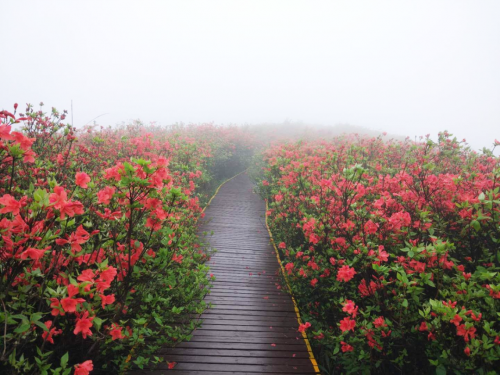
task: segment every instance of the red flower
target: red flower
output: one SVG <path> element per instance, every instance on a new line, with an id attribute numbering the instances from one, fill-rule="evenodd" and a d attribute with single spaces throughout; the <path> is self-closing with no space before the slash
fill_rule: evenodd
<path id="1" fill-rule="evenodd" d="M 117 339 L 123 339 L 124 337 L 122 331 L 123 327 L 121 327 L 113 323 L 110 332 L 109 332 L 112 337 L 112 339 L 113 341 Z"/>
<path id="2" fill-rule="evenodd" d="M 319 279 L 315 278 L 311 280 L 311 283 L 310 283 L 312 287 L 316 287 L 315 286 L 318 282 L 318 280 Z"/>
<path id="3" fill-rule="evenodd" d="M 384 250 L 384 246 L 380 245 L 378 251 L 378 257 L 377 257 L 379 261 L 383 262 L 387 262 L 388 260 L 389 254 L 385 251 Z"/>
<path id="4" fill-rule="evenodd" d="M 420 326 L 419 329 L 419 331 L 428 331 L 429 329 L 426 322 L 424 321 L 423 321 Z"/>
<path id="5" fill-rule="evenodd" d="M 455 324 L 455 326 L 459 326 L 461 321 L 464 320 L 457 314 L 456 314 L 453 319 L 450 320 L 450 324 L 451 323 Z"/>
<path id="6" fill-rule="evenodd" d="M 305 332 L 306 329 L 312 326 L 311 325 L 309 322 L 305 322 L 307 323 L 301 324 L 299 325 L 298 332 Z"/>
<path id="7" fill-rule="evenodd" d="M 115 267 L 109 266 L 104 270 L 102 272 L 101 270 L 99 280 L 100 280 L 107 282 L 112 282 L 114 279 L 117 273 L 117 271 Z"/>
<path id="8" fill-rule="evenodd" d="M 381 330 L 382 337 L 384 337 L 385 338 L 390 336 L 392 332 L 392 330 L 390 330 L 386 332 L 382 331 Z"/>
<path id="9" fill-rule="evenodd" d="M 467 329 L 466 328 L 464 324 L 460 324 L 462 325 L 457 326 L 457 335 L 459 336 L 463 336 L 465 342 L 468 342 L 470 338 L 475 338 L 476 327 L 475 329 L 474 325 Z"/>
<path id="10" fill-rule="evenodd" d="M 341 341 L 342 348 L 341 346 L 342 353 L 343 352 L 350 352 L 354 350 L 353 346 L 352 346 L 348 344 L 343 341 Z"/>
<path id="11" fill-rule="evenodd" d="M 289 275 L 291 274 L 294 267 L 294 264 L 292 263 L 288 263 L 285 265 L 285 269 Z"/>
<path id="12" fill-rule="evenodd" d="M 67 203 L 67 194 L 65 190 L 60 186 L 56 186 L 54 187 L 54 191 L 55 192 L 50 195 L 49 200 L 54 206 L 54 208 L 59 210 L 63 208 Z"/>
<path id="13" fill-rule="evenodd" d="M 121 174 L 124 170 L 124 166 L 121 163 L 117 165 L 116 166 L 105 170 L 105 178 L 108 179 L 114 179 L 118 182 L 121 178 Z"/>
<path id="14" fill-rule="evenodd" d="M 99 279 L 96 281 L 97 285 L 97 290 L 101 293 L 102 293 L 111 286 L 111 283 L 114 279 L 117 273 L 117 272 L 116 268 L 110 266 L 105 270 L 101 271 Z"/>
<path id="15" fill-rule="evenodd" d="M 4 194 L 0 199 L 0 204 L 6 206 L 0 209 L 0 213 L 11 213 L 14 215 L 18 215 L 20 211 L 20 208 L 26 203 L 26 199 L 21 199 L 20 201 L 16 201 L 14 197 L 8 194 Z"/>
<path id="16" fill-rule="evenodd" d="M 342 311 L 346 312 L 354 317 L 356 317 L 358 310 L 358 306 L 356 306 L 354 302 L 350 300 L 346 300 L 342 309 Z"/>
<path id="17" fill-rule="evenodd" d="M 100 296 L 102 303 L 101 301 L 102 307 L 104 310 L 105 306 L 111 304 L 115 302 L 115 298 L 114 294 L 109 294 L 111 295 L 106 296 L 103 294 L 98 295 Z"/>
<path id="18" fill-rule="evenodd" d="M 482 317 L 482 313 L 480 313 L 476 316 L 474 312 L 471 312 L 471 317 L 474 321 L 478 322 L 480 321 Z"/>
<path id="19" fill-rule="evenodd" d="M 109 204 L 116 190 L 114 187 L 112 187 L 106 186 L 104 189 L 100 190 L 97 194 L 98 199 L 98 203 L 101 203 L 106 205 Z"/>
<path id="20" fill-rule="evenodd" d="M 55 328 L 51 328 L 53 323 L 51 320 L 44 322 L 45 325 L 49 331 L 44 331 L 42 334 L 42 338 L 50 343 L 54 344 L 53 337 L 60 334 L 64 331 L 60 330 L 62 329 L 58 330 L 54 327 Z"/>
<path id="21" fill-rule="evenodd" d="M 75 365 L 75 370 L 74 375 L 89 375 L 90 371 L 94 370 L 93 369 L 93 365 L 92 360 L 88 360 L 80 364 Z"/>
<path id="22" fill-rule="evenodd" d="M 421 273 L 425 272 L 425 267 L 426 267 L 425 263 L 416 261 L 411 260 L 410 265 L 416 272 Z"/>
<path id="23" fill-rule="evenodd" d="M 380 316 L 381 317 L 376 318 L 374 322 L 374 325 L 376 328 L 385 327 L 388 325 L 385 322 L 384 317 Z"/>
<path id="24" fill-rule="evenodd" d="M 88 336 L 92 336 L 92 332 L 90 329 L 93 325 L 92 320 L 95 318 L 91 317 L 88 317 L 89 313 L 90 312 L 86 311 L 85 312 L 82 316 L 77 318 L 75 328 L 73 332 L 76 336 L 78 333 L 82 333 L 82 337 L 85 339 Z"/>
<path id="25" fill-rule="evenodd" d="M 180 264 L 182 263 L 183 255 L 179 255 L 173 254 L 172 259 L 172 261 L 176 262 Z"/>
<path id="26" fill-rule="evenodd" d="M 81 303 L 85 302 L 85 299 L 81 298 L 77 298 L 75 299 L 68 297 L 61 300 L 61 305 L 65 312 L 76 312 L 76 306 Z"/>
<path id="27" fill-rule="evenodd" d="M 43 257 L 45 253 L 48 249 L 42 249 L 28 248 L 28 249 L 20 254 L 20 259 L 24 260 L 28 258 L 38 261 L 39 260 Z"/>
<path id="28" fill-rule="evenodd" d="M 52 309 L 51 315 L 56 316 L 61 315 L 65 315 L 65 312 L 60 310 L 60 301 L 56 298 L 50 298 L 51 303 L 50 306 Z"/>
<path id="29" fill-rule="evenodd" d="M 74 254 L 82 250 L 81 244 L 87 242 L 90 237 L 90 234 L 86 231 L 84 230 L 82 225 L 80 225 L 75 232 L 71 233 L 71 234 L 67 240 L 65 239 L 59 239 L 55 241 L 59 245 L 64 245 L 70 242 L 72 250 Z"/>
<path id="30" fill-rule="evenodd" d="M 84 214 L 84 209 L 82 203 L 77 201 L 68 201 L 66 191 L 60 186 L 54 186 L 54 192 L 49 196 L 49 200 L 53 205 L 55 209 L 59 210 L 61 219 L 65 219 L 66 215 L 72 217 L 76 214 Z"/>
<path id="31" fill-rule="evenodd" d="M 11 131 L 11 127 L 10 125 L 0 124 L 0 138 L 3 140 L 12 140 L 14 139 L 10 133 Z"/>
<path id="32" fill-rule="evenodd" d="M 457 304 L 457 302 L 452 302 L 451 300 L 447 301 L 449 302 L 443 301 L 442 302 L 443 305 L 451 308 L 455 308 Z"/>
<path id="33" fill-rule="evenodd" d="M 22 134 L 23 133 L 16 132 L 12 132 L 11 135 L 15 137 L 14 138 L 15 143 L 19 144 L 22 150 L 27 151 L 29 150 L 35 139 L 36 138 L 29 138 Z"/>
<path id="34" fill-rule="evenodd" d="M 343 332 L 350 330 L 354 331 L 354 328 L 356 324 L 355 320 L 351 320 L 349 317 L 345 317 L 340 323 L 340 330 Z"/>
<path id="35" fill-rule="evenodd" d="M 174 362 L 168 362 L 168 369 L 173 369 L 176 365 L 178 363 Z"/>
<path id="36" fill-rule="evenodd" d="M 356 273 L 355 269 L 354 268 L 350 268 L 348 265 L 344 265 L 346 266 L 342 266 L 338 271 L 337 278 L 338 281 L 342 281 L 347 282 L 353 278 Z"/>
<path id="37" fill-rule="evenodd" d="M 82 272 L 77 278 L 77 280 L 84 282 L 84 281 L 93 282 L 94 280 L 95 275 L 93 271 L 91 269 L 87 269 L 83 271 Z"/>
<path id="38" fill-rule="evenodd" d="M 70 298 L 78 294 L 79 293 L 79 289 L 78 286 L 74 286 L 73 284 L 69 284 L 67 287 L 68 293 L 68 297 L 70 297 Z"/>
<path id="39" fill-rule="evenodd" d="M 470 348 L 468 346 L 464 349 L 464 353 L 468 356 L 470 356 Z"/>
<path id="40" fill-rule="evenodd" d="M 90 178 L 86 173 L 82 172 L 77 172 L 75 178 L 75 184 L 82 188 L 87 188 L 88 186 L 88 182 L 90 182 Z"/>
<path id="41" fill-rule="evenodd" d="M 378 228 L 378 224 L 375 224 L 372 220 L 368 220 L 365 224 L 364 227 L 364 231 L 368 234 L 373 234 L 377 232 Z"/>

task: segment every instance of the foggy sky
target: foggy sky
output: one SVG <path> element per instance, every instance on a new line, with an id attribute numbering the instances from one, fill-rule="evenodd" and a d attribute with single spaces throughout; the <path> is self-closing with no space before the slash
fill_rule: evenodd
<path id="1" fill-rule="evenodd" d="M 37 104 L 41 101 L 60 110 L 74 108 L 74 125 L 80 126 L 103 114 L 96 121 L 104 126 L 138 118 L 163 124 L 179 122 L 252 123 L 294 121 L 325 124 L 346 123 L 403 135 L 423 135 L 447 129 L 461 139 L 465 137 L 474 148 L 490 145 L 500 137 L 500 0 L 367 1 L 219 0 L 145 1 L 22 1 L 0 0 L 0 109 L 11 109 L 14 102 Z"/>

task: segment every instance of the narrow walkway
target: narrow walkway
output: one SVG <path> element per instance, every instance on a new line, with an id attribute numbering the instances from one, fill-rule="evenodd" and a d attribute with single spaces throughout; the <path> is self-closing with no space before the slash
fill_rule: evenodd
<path id="1" fill-rule="evenodd" d="M 178 362 L 173 370 L 157 370 L 153 373 L 205 375 L 252 374 L 315 374 L 308 352 L 301 334 L 297 332 L 298 324 L 291 297 L 281 290 L 278 263 L 265 226 L 265 203 L 253 191 L 253 186 L 247 174 L 242 174 L 223 185 L 207 210 L 199 231 L 215 232 L 209 239 L 211 246 L 217 250 L 209 262 L 212 272 L 216 278 L 211 292 L 205 299 L 214 305 L 202 315 L 203 325 L 194 332 L 192 340 L 162 353 L 168 361 Z"/>

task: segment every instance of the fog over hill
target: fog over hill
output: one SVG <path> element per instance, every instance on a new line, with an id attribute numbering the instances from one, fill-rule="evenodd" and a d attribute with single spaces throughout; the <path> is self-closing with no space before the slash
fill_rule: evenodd
<path id="1" fill-rule="evenodd" d="M 113 0 L 76 2 L 2 0 L 0 6 L 0 46 L 5 53 L 0 61 L 0 109 L 11 110 L 14 103 L 40 103 L 70 111 L 69 120 L 79 127 L 89 123 L 112 125 L 139 118 L 146 123 L 154 121 L 161 125 L 203 122 L 249 124 L 296 122 L 327 125 L 345 124 L 411 137 L 429 134 L 436 140 L 438 131 L 447 130 L 461 139 L 466 138 L 474 149 L 491 146 L 495 138 L 500 139 L 500 2 L 496 0 L 453 0 L 408 2 L 355 0 L 351 1 L 257 0 L 117 1 Z"/>

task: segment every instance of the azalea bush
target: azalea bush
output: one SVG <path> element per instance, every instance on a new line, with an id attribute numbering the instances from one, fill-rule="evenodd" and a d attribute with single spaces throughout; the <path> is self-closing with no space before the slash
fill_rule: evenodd
<path id="1" fill-rule="evenodd" d="M 490 373 L 496 373 L 500 364 L 500 161 L 491 150 L 472 152 L 465 143 L 443 131 L 436 142 L 425 136 L 416 142 L 385 141 L 381 138 L 341 137 L 328 142 L 315 141 L 280 144 L 270 148 L 263 154 L 263 170 L 259 185 L 260 192 L 269 202 L 268 221 L 279 247 L 286 272 L 303 317 L 310 325 L 305 327 L 325 373 Z"/>
<path id="2" fill-rule="evenodd" d="M 208 284 L 206 257 L 195 234 L 197 220 L 216 180 L 237 173 L 245 167 L 241 157 L 249 152 L 251 145 L 234 138 L 234 131 L 209 125 L 169 128 L 149 127 L 139 123 L 115 128 L 87 128 L 80 132 L 64 122 L 66 114 L 53 109 L 47 114 L 28 105 L 23 114 L 17 114 L 16 110 L 0 112 L 0 326 L 2 330 L 0 357 L 0 373 L 87 374 L 93 370 L 120 371 L 128 360 L 140 367 L 162 360 L 153 354 L 160 347 L 188 339 L 196 324 L 185 317 L 204 311 L 206 306 L 202 300 Z M 223 174 L 213 158 L 225 165 Z"/>

